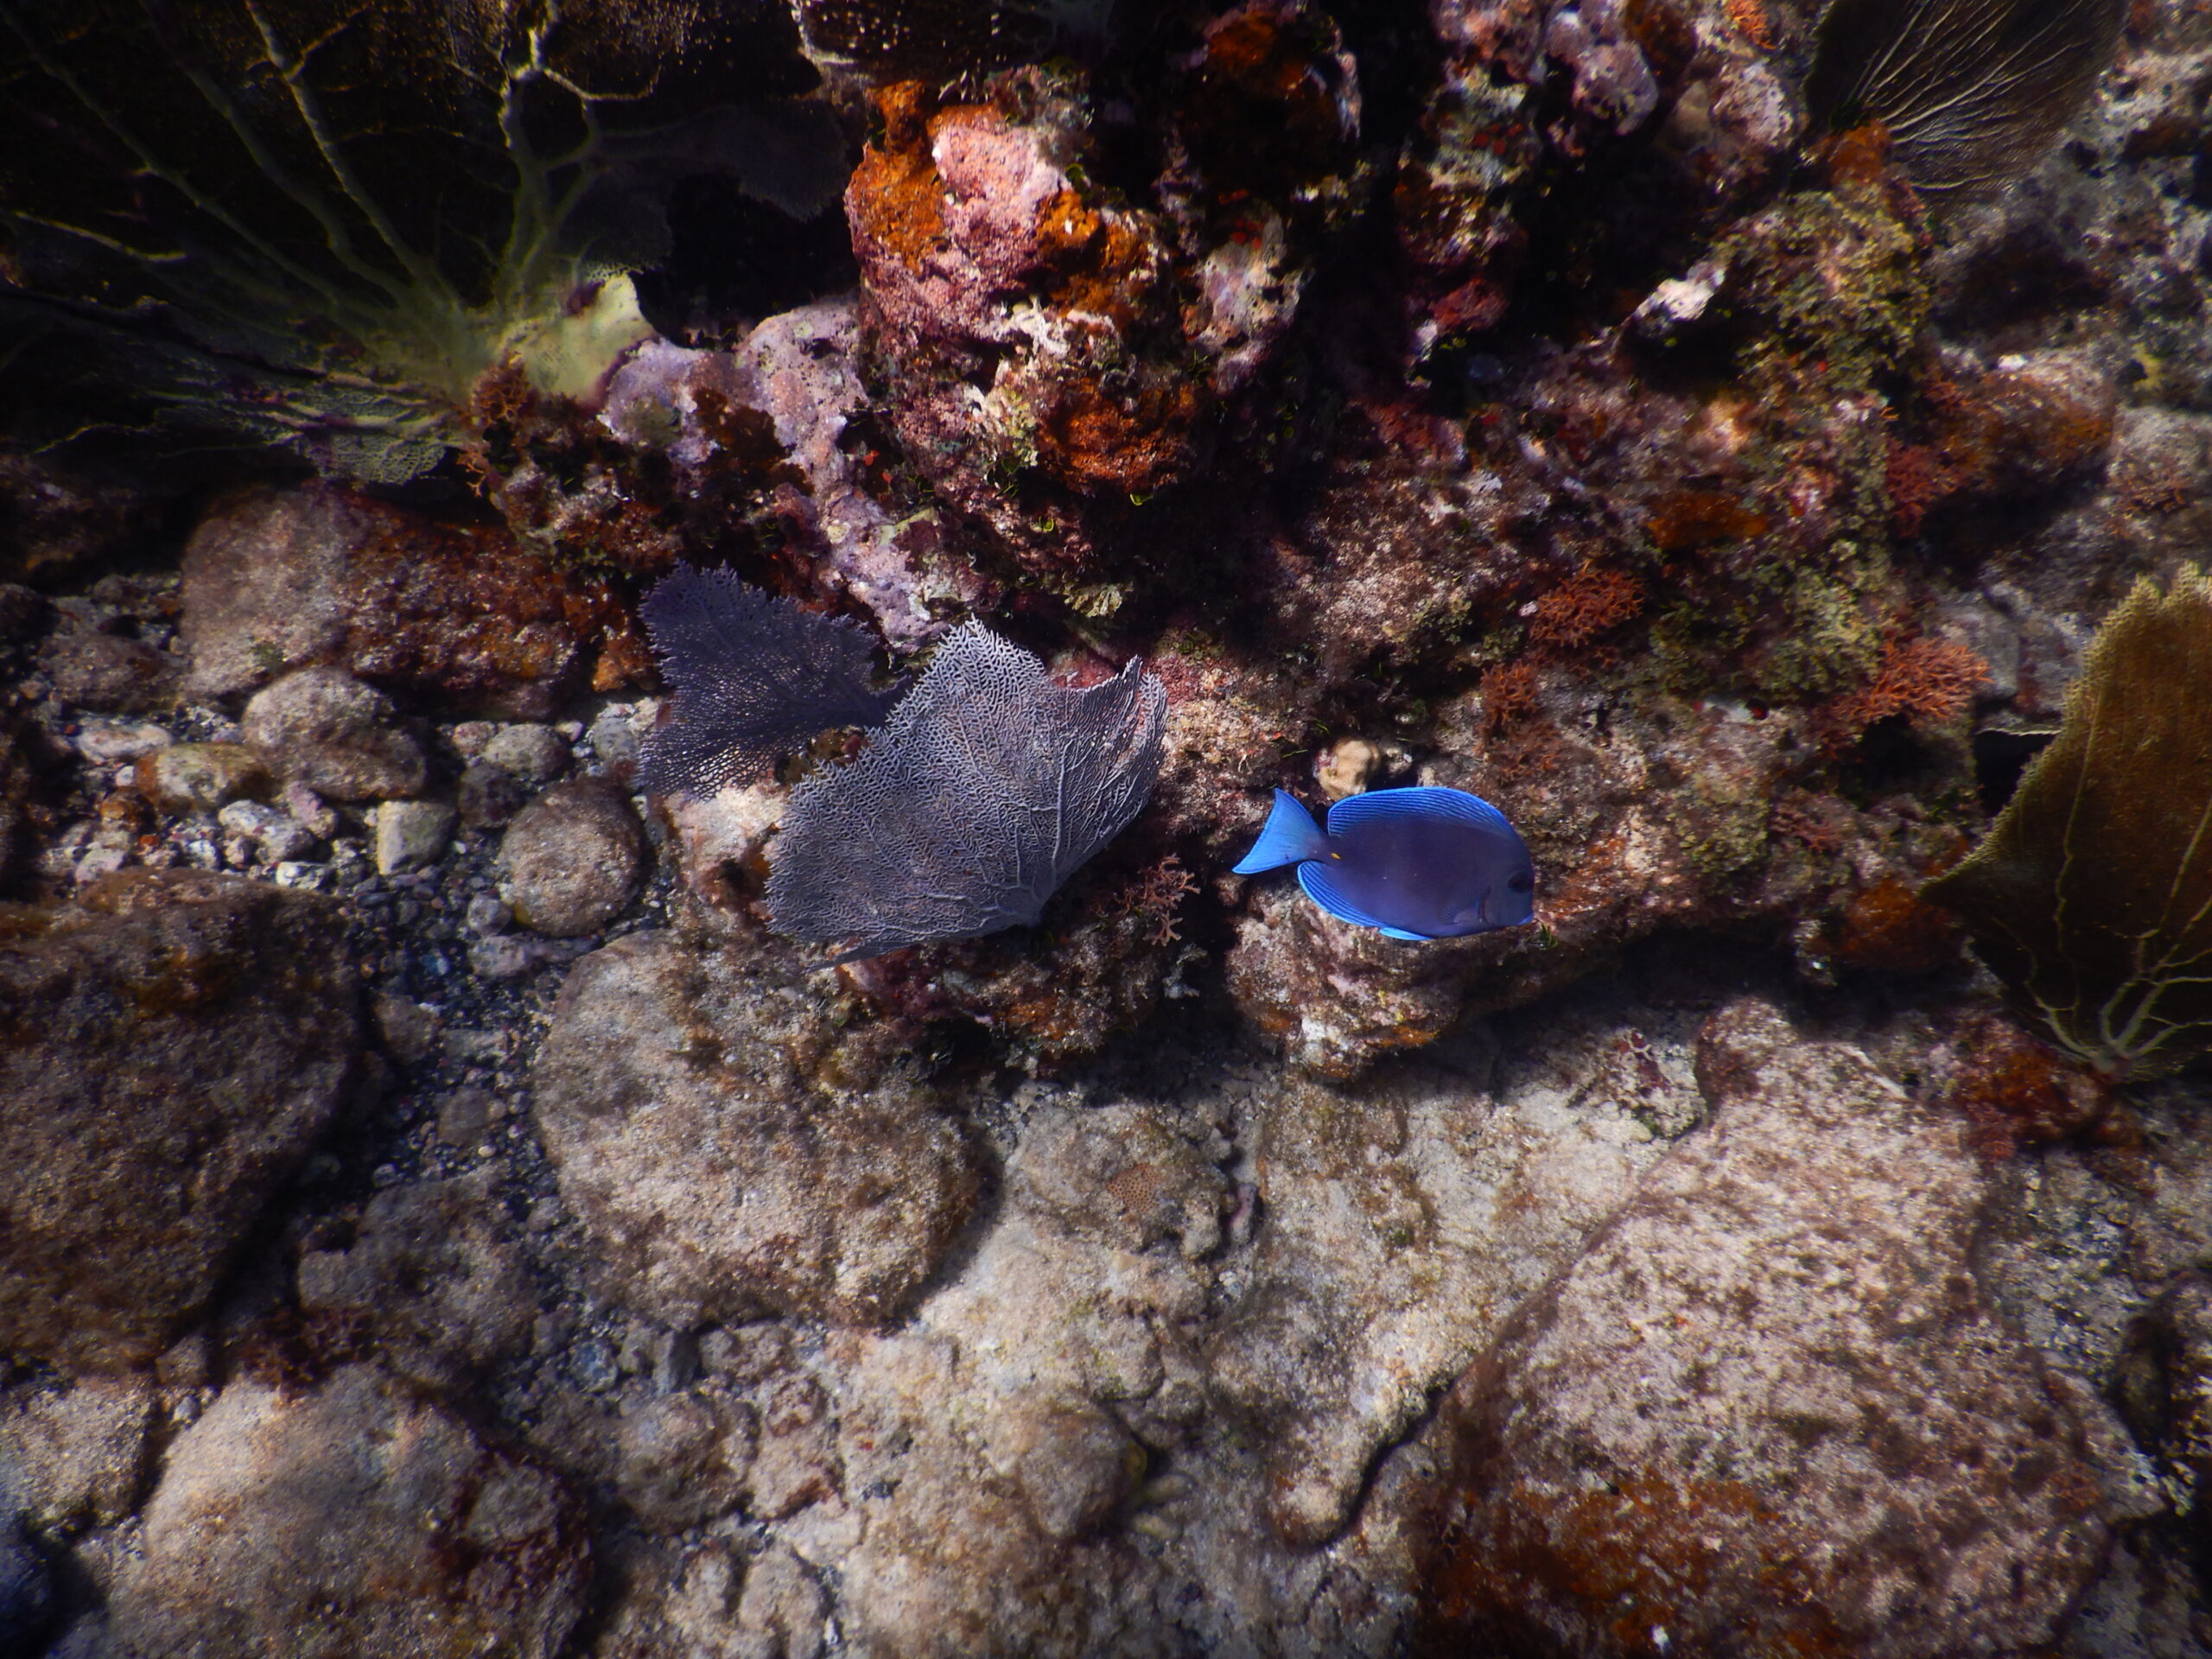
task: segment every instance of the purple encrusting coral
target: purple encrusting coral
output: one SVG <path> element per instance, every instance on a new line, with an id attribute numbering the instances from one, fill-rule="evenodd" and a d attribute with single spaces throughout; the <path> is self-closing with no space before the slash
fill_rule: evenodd
<path id="1" fill-rule="evenodd" d="M 2202 677 L 2212 510 L 2212 18 L 2186 0 L 1050 0 L 453 7 L 86 9 L 0 0 L 0 1641 L 55 1654 L 513 1649 L 524 1659 L 686 1659 L 693 1653 L 1175 1659 L 1215 1655 L 2212 1656 L 2212 1132 L 2193 997 L 2207 758 L 2179 686 Z M 1432 834 L 1391 843 L 1421 910 L 1231 872 L 1286 797 L 1342 826 L 1479 800 L 1504 899 Z M 196 1263 L 175 1295 L 143 1263 Z"/>

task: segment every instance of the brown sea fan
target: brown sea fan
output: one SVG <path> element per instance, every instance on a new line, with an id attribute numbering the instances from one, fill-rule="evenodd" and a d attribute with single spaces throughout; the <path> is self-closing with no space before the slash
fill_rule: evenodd
<path id="1" fill-rule="evenodd" d="M 1924 195 L 1942 205 L 1987 194 L 2024 173 L 2080 107 L 2113 55 L 2125 9 L 2117 0 L 1836 0 L 1822 21 L 1815 60 L 1806 87 L 1807 104 L 1823 124 L 1838 130 L 1878 121 L 1893 137 L 1895 158 Z"/>
<path id="2" fill-rule="evenodd" d="M 2056 737 L 2030 766 L 1990 833 L 1966 861 L 1926 887 L 1923 895 L 1963 915 L 1978 953 L 2060 1045 L 2108 1076 L 2141 1077 L 2172 1071 L 2212 1046 L 2212 581 L 2185 569 L 2163 595 L 2151 580 L 2142 580 L 2094 636 Z"/>

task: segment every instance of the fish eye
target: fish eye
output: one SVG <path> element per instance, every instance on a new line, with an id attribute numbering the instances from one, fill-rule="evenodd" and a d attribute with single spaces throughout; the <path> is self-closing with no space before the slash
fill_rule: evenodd
<path id="1" fill-rule="evenodd" d="M 1509 880 L 1507 886 L 1512 891 L 1517 893 L 1528 893 L 1533 888 L 1533 877 L 1530 873 L 1517 873 Z"/>

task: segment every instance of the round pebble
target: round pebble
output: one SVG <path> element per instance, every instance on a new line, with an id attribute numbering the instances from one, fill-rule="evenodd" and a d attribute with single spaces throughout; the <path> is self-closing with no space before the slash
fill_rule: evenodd
<path id="1" fill-rule="evenodd" d="M 641 832 L 635 815 L 620 792 L 601 780 L 584 778 L 551 788 L 520 812 L 505 832 L 495 865 L 500 896 L 521 925 L 558 938 L 572 938 L 597 931 L 620 913 L 634 898 L 640 882 Z"/>
<path id="2" fill-rule="evenodd" d="M 375 854 L 378 873 L 386 875 L 413 870 L 436 861 L 444 853 L 454 819 L 454 809 L 440 803 L 416 801 L 385 801 L 377 809 Z"/>
<path id="3" fill-rule="evenodd" d="M 545 785 L 566 770 L 572 759 L 568 743 L 553 728 L 539 724 L 520 723 L 504 727 L 485 744 L 480 759 L 531 785 Z"/>

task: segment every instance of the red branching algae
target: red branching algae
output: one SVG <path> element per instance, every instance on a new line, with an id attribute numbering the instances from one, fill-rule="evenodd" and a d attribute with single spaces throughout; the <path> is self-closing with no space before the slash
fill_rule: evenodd
<path id="1" fill-rule="evenodd" d="M 1902 715 L 1917 726 L 1936 726 L 1957 719 L 1968 710 L 1975 689 L 1988 678 L 1987 664 L 1968 647 L 1951 641 L 1923 638 L 1885 645 L 1882 664 L 1872 683 L 1830 703 L 1827 713 L 1838 745 L 1847 743 L 1874 722 Z"/>
<path id="2" fill-rule="evenodd" d="M 1924 444 L 1904 443 L 1892 439 L 1887 457 L 1885 480 L 1892 526 L 1899 536 L 1910 537 L 1919 534 L 1929 509 L 1945 498 L 1950 490 L 1946 471 L 1933 448 Z"/>
<path id="3" fill-rule="evenodd" d="M 1484 733 L 1494 737 L 1537 710 L 1537 674 L 1534 664 L 1522 661 L 1502 664 L 1486 671 L 1481 683 Z"/>
<path id="4" fill-rule="evenodd" d="M 1572 577 L 1539 600 L 1529 628 L 1530 639 L 1540 646 L 1554 650 L 1570 650 L 1581 647 L 1624 625 L 1642 611 L 1645 597 L 1641 584 L 1624 572 L 1586 564 Z"/>

